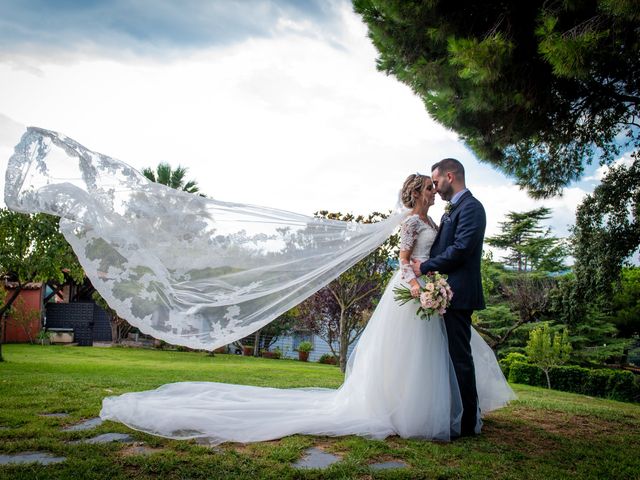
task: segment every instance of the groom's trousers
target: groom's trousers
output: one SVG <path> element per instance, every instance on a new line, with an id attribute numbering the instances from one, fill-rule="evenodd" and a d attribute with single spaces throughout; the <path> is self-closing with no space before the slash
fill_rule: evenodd
<path id="1" fill-rule="evenodd" d="M 444 320 L 447 333 L 449 350 L 460 391 L 463 408 L 463 414 L 461 422 L 461 435 L 470 435 L 474 434 L 477 421 L 478 407 L 478 402 L 474 364 L 470 345 L 471 333 L 471 320 L 472 310 L 449 309 L 444 315 Z"/>

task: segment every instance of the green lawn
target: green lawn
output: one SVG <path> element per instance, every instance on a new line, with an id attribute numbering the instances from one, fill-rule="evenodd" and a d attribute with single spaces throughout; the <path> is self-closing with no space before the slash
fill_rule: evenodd
<path id="1" fill-rule="evenodd" d="M 266 360 L 226 355 L 209 357 L 205 354 L 110 348 L 54 347 L 9 345 L 2 348 L 7 362 L 0 363 L 0 454 L 30 451 L 45 451 L 68 458 L 64 463 L 46 466 L 29 465 L 0 467 L 0 479 L 41 478 L 91 479 L 96 478 L 252 478 L 399 478 L 556 479 L 568 478 L 591 479 L 640 479 L 640 405 L 624 403 L 518 385 L 514 387 L 520 399 L 509 407 L 487 416 L 482 436 L 445 444 L 392 437 L 384 441 L 372 441 L 356 437 L 322 437 L 294 436 L 277 441 L 246 445 L 226 444 L 215 450 L 192 442 L 167 440 L 132 431 L 122 425 L 108 422 L 92 431 L 62 432 L 61 427 L 98 415 L 103 396 L 153 388 L 168 382 L 195 380 L 216 381 L 280 387 L 320 386 L 337 388 L 342 380 L 339 370 L 332 366 L 286 360 Z M 115 443 L 98 445 L 68 443 L 75 440 L 108 432 L 130 433 L 137 440 L 157 449 L 152 455 L 134 455 L 129 445 Z M 342 456 L 342 461 L 324 470 L 296 470 L 290 466 L 312 445 Z M 402 470 L 373 472 L 368 464 L 385 460 L 402 460 L 410 466 Z M 38 415 L 50 412 L 69 412 L 68 418 L 51 418 Z"/>

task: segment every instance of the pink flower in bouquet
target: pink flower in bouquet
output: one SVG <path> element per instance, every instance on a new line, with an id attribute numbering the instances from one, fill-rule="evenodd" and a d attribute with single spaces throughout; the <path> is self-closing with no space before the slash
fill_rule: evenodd
<path id="1" fill-rule="evenodd" d="M 427 306 L 427 303 L 430 302 L 430 296 L 428 292 L 422 292 L 420 296 L 420 303 L 423 308 L 431 308 Z"/>
<path id="2" fill-rule="evenodd" d="M 418 314 L 422 319 L 429 320 L 433 314 L 438 314 L 442 315 L 446 313 L 446 310 L 453 296 L 453 292 L 447 281 L 447 276 L 436 273 L 427 277 L 425 285 L 420 289 L 422 290 L 418 298 L 413 297 L 409 288 L 405 286 L 394 289 L 395 299 L 402 305 L 408 302 L 414 302 L 419 303 Z"/>

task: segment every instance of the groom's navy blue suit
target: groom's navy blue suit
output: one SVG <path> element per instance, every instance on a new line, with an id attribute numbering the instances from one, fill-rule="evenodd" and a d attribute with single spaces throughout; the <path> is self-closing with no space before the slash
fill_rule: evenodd
<path id="1" fill-rule="evenodd" d="M 420 265 L 421 273 L 436 271 L 448 275 L 448 281 L 454 293 L 451 304 L 444 316 L 448 339 L 450 354 L 458 382 L 464 410 L 461 425 L 461 434 L 473 434 L 477 421 L 478 405 L 474 366 L 470 343 L 471 333 L 471 316 L 473 311 L 485 308 L 481 279 L 480 263 L 482 255 L 483 241 L 486 225 L 486 216 L 482 204 L 467 190 L 442 218 L 440 228 L 430 251 L 430 258 Z"/>

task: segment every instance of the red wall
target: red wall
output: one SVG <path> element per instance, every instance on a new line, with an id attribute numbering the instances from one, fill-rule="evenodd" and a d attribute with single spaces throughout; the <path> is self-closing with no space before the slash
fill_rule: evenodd
<path id="1" fill-rule="evenodd" d="M 35 311 L 40 312 L 41 302 L 41 288 L 36 289 L 22 290 L 13 304 L 13 308 L 24 312 Z M 25 332 L 25 328 L 10 315 L 5 321 L 4 342 L 8 343 L 15 342 L 29 342 L 29 335 Z M 41 320 L 40 315 L 33 314 L 34 318 L 26 327 L 30 334 L 33 341 L 41 328 Z M 11 289 L 6 294 L 11 295 Z"/>

